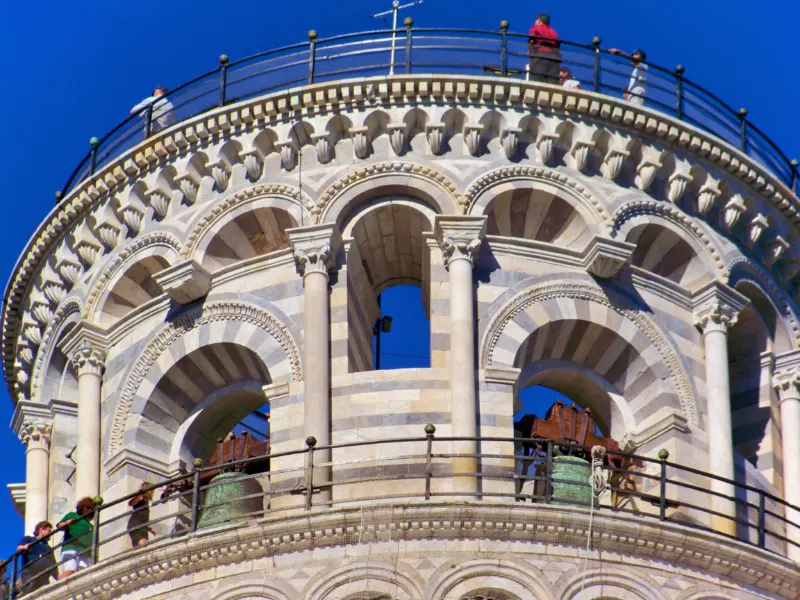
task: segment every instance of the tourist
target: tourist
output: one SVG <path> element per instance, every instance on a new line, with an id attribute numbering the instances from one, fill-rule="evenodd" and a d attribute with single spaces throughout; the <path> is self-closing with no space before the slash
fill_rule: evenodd
<path id="1" fill-rule="evenodd" d="M 559 48 L 560 44 L 558 35 L 554 29 L 550 27 L 550 18 L 546 13 L 542 13 L 536 19 L 534 24 L 529 31 L 530 70 L 532 80 L 555 84 L 558 80 L 559 66 L 561 61 L 561 57 Z"/>
<path id="2" fill-rule="evenodd" d="M 644 62 L 646 59 L 646 54 L 642 49 L 637 49 L 630 55 L 616 48 L 609 49 L 609 53 L 629 58 L 634 68 L 631 74 L 629 82 L 623 97 L 632 104 L 643 106 L 645 101 L 647 76 L 648 67 Z"/>
<path id="3" fill-rule="evenodd" d="M 156 535 L 155 530 L 148 526 L 150 519 L 149 503 L 153 497 L 153 490 L 146 490 L 153 486 L 149 482 L 145 482 L 140 485 L 139 494 L 130 499 L 129 504 L 132 507 L 133 511 L 128 521 L 128 532 L 134 548 L 144 546 L 148 540 L 149 534 Z"/>
<path id="4" fill-rule="evenodd" d="M 77 502 L 75 511 L 67 513 L 56 526 L 60 529 L 65 529 L 61 555 L 63 571 L 58 579 L 62 579 L 78 571 L 86 568 L 92 564 L 91 555 L 93 526 L 88 515 L 95 509 L 95 504 L 92 498 L 84 497 Z"/>
<path id="5" fill-rule="evenodd" d="M 11 587 L 11 583 L 5 579 L 7 572 L 9 562 L 5 562 L 0 564 L 0 600 L 4 600 L 10 596 Z"/>
<path id="6" fill-rule="evenodd" d="M 559 84 L 563 87 L 567 89 L 580 89 L 580 82 L 576 79 L 574 79 L 571 70 L 567 67 L 561 65 L 559 72 Z"/>
<path id="7" fill-rule="evenodd" d="M 26 536 L 21 539 L 17 547 L 17 551 L 22 553 L 22 583 L 24 592 L 29 593 L 37 590 L 50 582 L 51 576 L 56 577 L 54 554 L 46 538 L 53 532 L 53 525 L 47 521 L 42 521 L 36 524 L 32 536 Z"/>
<path id="8" fill-rule="evenodd" d="M 150 129 L 149 133 L 153 133 L 163 130 L 170 126 L 174 123 L 174 107 L 165 96 L 167 93 L 167 88 L 163 86 L 159 85 L 154 90 L 152 95 L 146 98 L 133 107 L 130 112 L 131 115 L 139 114 L 143 118 L 147 119 L 147 107 L 152 105 L 152 111 Z M 145 125 L 145 137 L 148 133 Z"/>

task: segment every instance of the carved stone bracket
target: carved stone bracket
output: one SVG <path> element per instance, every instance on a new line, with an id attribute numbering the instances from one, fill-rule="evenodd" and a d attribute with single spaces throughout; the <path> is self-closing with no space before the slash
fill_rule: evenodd
<path id="1" fill-rule="evenodd" d="M 156 284 L 178 304 L 188 304 L 207 295 L 211 286 L 211 274 L 203 267 L 192 259 L 161 271 L 153 277 Z"/>
<path id="2" fill-rule="evenodd" d="M 764 232 L 769 226 L 769 219 L 763 214 L 759 212 L 748 225 L 748 237 L 747 239 L 748 243 L 751 247 L 758 243 L 759 240 Z"/>
<path id="3" fill-rule="evenodd" d="M 178 185 L 187 203 L 191 205 L 196 201 L 200 182 L 198 178 L 192 173 L 187 171 L 176 176 L 175 181 Z"/>
<path id="4" fill-rule="evenodd" d="M 605 156 L 602 169 L 605 176 L 610 179 L 616 179 L 620 174 L 625 161 L 631 153 L 626 150 L 615 148 L 610 148 Z"/>
<path id="5" fill-rule="evenodd" d="M 560 137 L 556 134 L 546 133 L 541 136 L 537 142 L 537 148 L 539 153 L 539 157 L 542 163 L 546 165 L 550 164 L 553 158 L 553 151 L 555 143 Z"/>
<path id="6" fill-rule="evenodd" d="M 718 183 L 710 179 L 707 183 L 700 188 L 697 198 L 697 211 L 702 215 L 706 215 L 716 200 L 720 195 L 720 191 L 718 187 Z"/>
<path id="7" fill-rule="evenodd" d="M 481 124 L 465 124 L 463 132 L 463 137 L 469 154 L 473 156 L 478 156 L 480 149 L 480 140 L 485 126 Z"/>
<path id="8" fill-rule="evenodd" d="M 399 156 L 402 155 L 405 148 L 406 138 L 406 133 L 407 125 L 404 123 L 399 123 L 395 124 L 389 124 L 387 127 L 391 146 L 395 154 Z"/>
<path id="9" fill-rule="evenodd" d="M 258 150 L 254 149 L 241 152 L 239 155 L 243 162 L 248 178 L 255 183 L 261 176 L 263 168 L 263 160 Z"/>
<path id="10" fill-rule="evenodd" d="M 311 226 L 289 229 L 287 231 L 296 263 L 297 272 L 304 277 L 311 273 L 322 273 L 326 275 L 336 267 L 336 252 L 341 243 L 341 239 L 338 230 L 333 224 L 323 224 Z"/>
<path id="11" fill-rule="evenodd" d="M 670 202 L 676 204 L 680 201 L 684 194 L 688 184 L 693 179 L 687 172 L 677 171 L 670 176 L 668 180 L 668 191 L 667 195 Z"/>
<path id="12" fill-rule="evenodd" d="M 592 274 L 601 279 L 607 279 L 613 277 L 630 259 L 636 247 L 635 244 L 617 240 L 595 237 L 588 247 L 583 258 L 585 269 Z"/>
<path id="13" fill-rule="evenodd" d="M 446 128 L 445 124 L 441 122 L 431 123 L 426 124 L 425 129 L 427 140 L 432 154 L 439 155 L 442 150 L 442 146 L 444 139 L 445 128 Z"/>
<path id="14" fill-rule="evenodd" d="M 283 166 L 288 171 L 293 170 L 297 164 L 298 157 L 298 153 L 294 145 L 294 142 L 290 140 L 285 140 L 287 141 L 278 142 L 274 145 L 280 154 Z"/>
<path id="15" fill-rule="evenodd" d="M 206 168 L 210 171 L 216 186 L 219 191 L 224 191 L 227 187 L 230 179 L 231 171 L 230 167 L 227 162 L 220 158 L 205 164 Z"/>
<path id="16" fill-rule="evenodd" d="M 316 134 L 311 136 L 312 143 L 314 144 L 318 161 L 322 164 L 326 164 L 331 161 L 333 157 L 332 153 L 331 136 L 330 132 L 323 132 L 325 133 Z"/>
<path id="17" fill-rule="evenodd" d="M 696 292 L 693 297 L 694 324 L 705 333 L 712 330 L 726 330 L 735 324 L 739 313 L 749 302 L 747 298 L 732 288 L 716 281 L 712 281 Z"/>
<path id="18" fill-rule="evenodd" d="M 444 264 L 447 269 L 453 260 L 463 259 L 469 260 L 473 267 L 477 260 L 484 235 L 487 218 L 486 216 L 466 216 L 436 215 L 434 219 L 434 234 L 442 250 Z"/>
<path id="19" fill-rule="evenodd" d="M 502 145 L 505 155 L 509 160 L 513 159 L 517 152 L 519 140 L 519 136 L 523 130 L 517 127 L 508 127 L 502 131 L 501 140 Z"/>
<path id="20" fill-rule="evenodd" d="M 353 141 L 355 155 L 360 159 L 367 159 L 370 154 L 370 142 L 367 127 L 355 127 L 348 130 Z"/>
<path id="21" fill-rule="evenodd" d="M 725 207 L 723 213 L 723 226 L 727 231 L 731 231 L 735 227 L 741 216 L 747 210 L 743 199 L 738 195 L 734 195 L 728 202 Z"/>

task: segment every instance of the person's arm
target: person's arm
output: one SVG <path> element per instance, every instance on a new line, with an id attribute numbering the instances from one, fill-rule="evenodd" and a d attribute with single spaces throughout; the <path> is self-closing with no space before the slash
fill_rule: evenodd
<path id="1" fill-rule="evenodd" d="M 609 48 L 609 53 L 614 55 L 618 55 L 626 58 L 630 58 L 629 54 L 619 49 L 615 48 L 611 48 L 610 50 Z"/>
<path id="2" fill-rule="evenodd" d="M 146 98 L 134 106 L 130 111 L 130 115 L 138 114 L 141 110 L 145 108 L 149 105 L 154 101 L 154 97 L 151 96 Z"/>

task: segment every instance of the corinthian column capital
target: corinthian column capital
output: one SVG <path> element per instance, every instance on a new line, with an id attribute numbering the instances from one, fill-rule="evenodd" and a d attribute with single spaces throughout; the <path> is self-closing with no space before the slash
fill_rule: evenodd
<path id="1" fill-rule="evenodd" d="M 334 225 L 325 224 L 306 227 L 295 228 L 287 230 L 295 260 L 298 273 L 304 277 L 312 273 L 321 273 L 327 276 L 329 272 L 336 267 L 336 253 L 340 243 L 340 236 Z"/>
<path id="2" fill-rule="evenodd" d="M 693 295 L 693 309 L 694 323 L 704 334 L 713 331 L 721 331 L 725 332 L 736 323 L 739 314 L 748 302 L 747 298 L 728 286 L 713 280 Z"/>
<path id="3" fill-rule="evenodd" d="M 39 448 L 48 449 L 52 432 L 52 427 L 49 423 L 41 422 L 28 422 L 23 427 L 19 436 L 23 444 L 30 448 Z"/>
<path id="4" fill-rule="evenodd" d="M 71 363 L 78 376 L 88 374 L 101 375 L 105 367 L 106 354 L 104 350 L 90 345 L 87 343 L 72 353 Z"/>
<path id="5" fill-rule="evenodd" d="M 775 357 L 774 371 L 772 379 L 772 384 L 778 395 L 780 402 L 791 399 L 800 400 L 800 350 L 794 350 Z"/>
<path id="6" fill-rule="evenodd" d="M 474 266 L 478 258 L 484 234 L 487 217 L 483 216 L 436 215 L 434 219 L 434 233 L 442 251 L 444 264 L 447 269 L 454 260 L 467 260 Z"/>

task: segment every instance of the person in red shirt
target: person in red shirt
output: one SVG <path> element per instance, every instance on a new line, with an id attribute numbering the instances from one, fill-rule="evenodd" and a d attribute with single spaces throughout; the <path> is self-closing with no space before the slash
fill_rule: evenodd
<path id="1" fill-rule="evenodd" d="M 559 69 L 561 61 L 559 35 L 550 25 L 550 16 L 543 12 L 536 19 L 534 24 L 529 31 L 530 71 L 532 80 L 555 84 L 559 81 Z"/>

